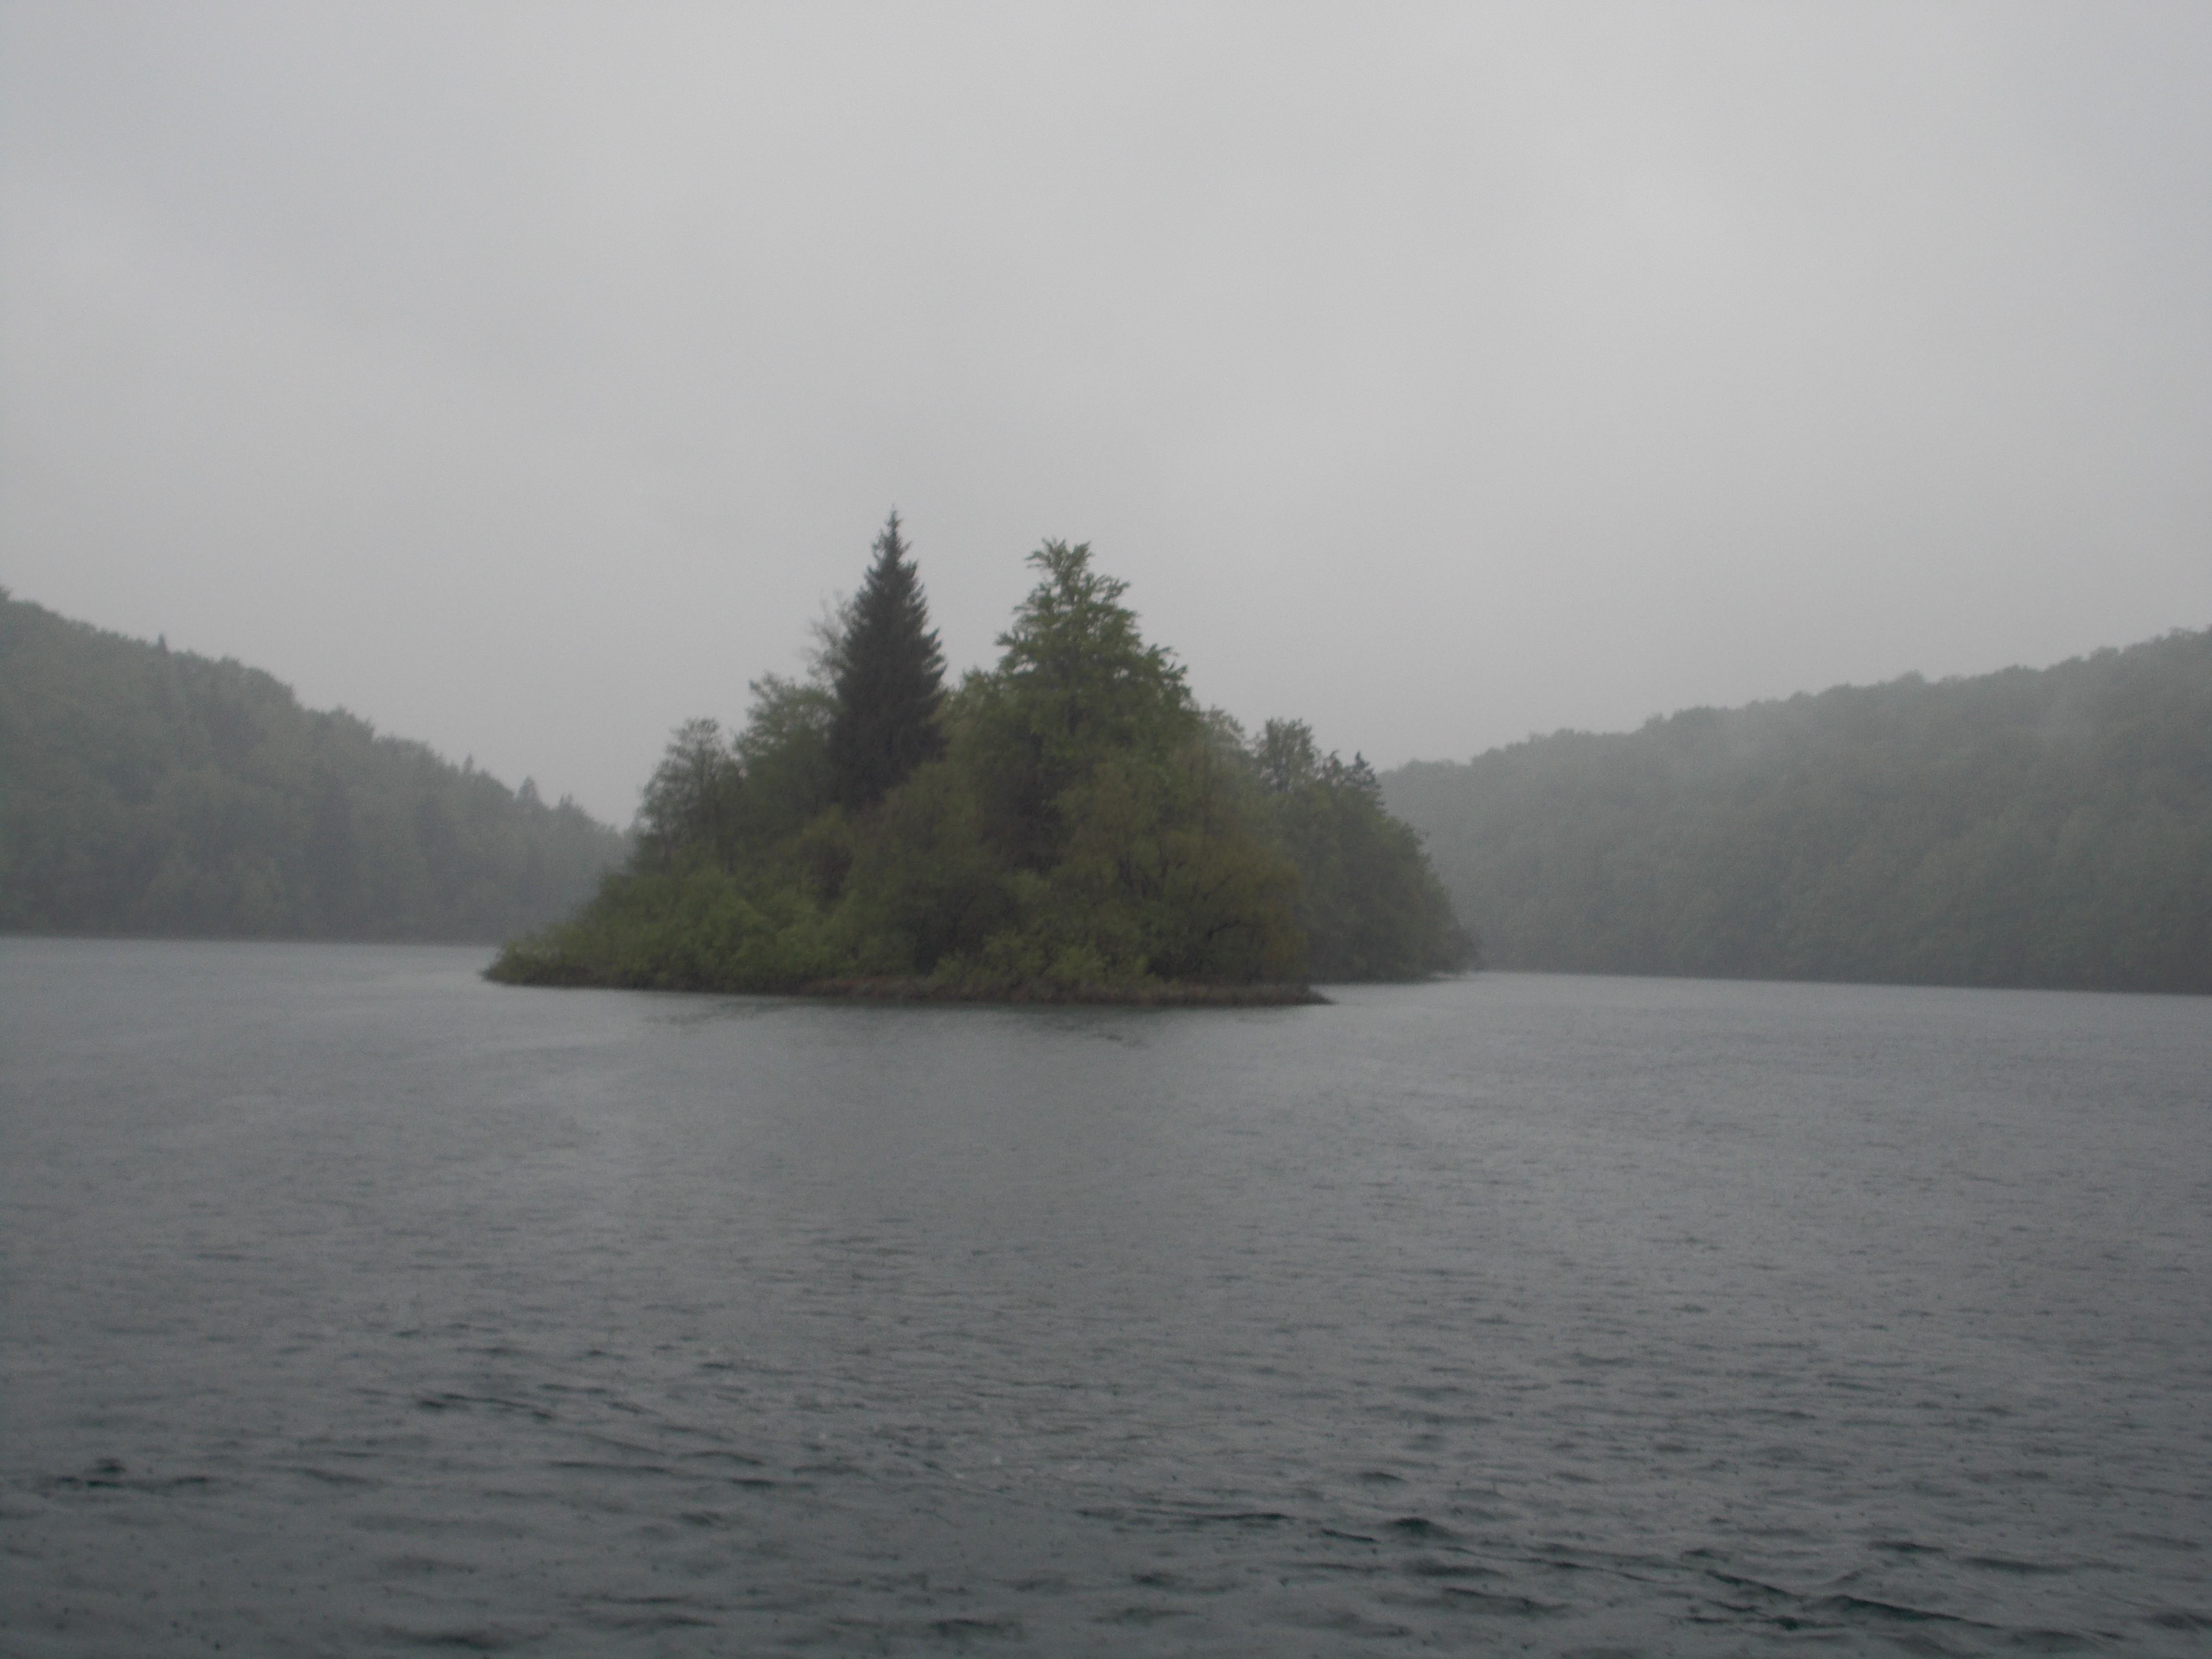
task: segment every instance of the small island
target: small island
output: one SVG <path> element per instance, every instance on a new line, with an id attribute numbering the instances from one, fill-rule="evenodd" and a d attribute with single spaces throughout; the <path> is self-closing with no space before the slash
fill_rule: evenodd
<path id="1" fill-rule="evenodd" d="M 1223 712 L 1200 707 L 1171 652 L 1143 641 L 1122 583 L 1096 570 L 1088 545 L 1049 541 L 1029 558 L 1037 581 L 1000 640 L 1000 661 L 950 688 L 916 567 L 893 513 L 857 595 L 822 626 L 808 674 L 755 680 L 750 718 L 732 738 L 711 719 L 682 726 L 646 789 L 633 855 L 572 918 L 505 945 L 486 976 L 501 983 L 832 995 L 873 1000 L 1243 1006 L 1319 1001 L 1310 982 L 1414 979 L 1474 965 L 1477 954 L 1411 829 L 1384 811 L 1376 775 L 1363 758 L 1323 755 L 1304 722 L 1270 720 L 1255 738 Z"/>

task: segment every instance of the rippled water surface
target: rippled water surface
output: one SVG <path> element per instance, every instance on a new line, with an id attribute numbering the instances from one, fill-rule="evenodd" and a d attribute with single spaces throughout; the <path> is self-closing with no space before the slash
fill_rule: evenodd
<path id="1" fill-rule="evenodd" d="M 1335 1006 L 1263 1011 L 904 1009 L 490 988 L 465 950 L 0 940 L 5 1297 L 0 1334 L 0 1646 L 9 1652 L 1052 1653 L 1672 1652 L 2212 1650 L 2212 1003 L 2202 1000 L 1513 976 L 1342 992 Z"/>

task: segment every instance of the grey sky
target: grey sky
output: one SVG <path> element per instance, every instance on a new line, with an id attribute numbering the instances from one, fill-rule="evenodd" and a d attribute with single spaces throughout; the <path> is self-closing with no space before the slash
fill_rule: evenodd
<path id="1" fill-rule="evenodd" d="M 693 714 L 741 719 L 750 678 L 792 668 L 823 598 L 855 583 L 885 509 L 902 509 L 955 666 L 988 661 L 1040 538 L 1088 538 L 1205 698 L 1249 721 L 1289 713 L 1380 762 L 1465 755 L 1540 728 L 1632 726 L 1650 713 L 1897 675 L 1985 672 L 2212 620 L 2212 8 L 1964 6 L 724 7 L 100 7 L 0 9 L 0 583 L 70 616 L 269 668 L 300 690 L 625 823 L 671 726 Z"/>

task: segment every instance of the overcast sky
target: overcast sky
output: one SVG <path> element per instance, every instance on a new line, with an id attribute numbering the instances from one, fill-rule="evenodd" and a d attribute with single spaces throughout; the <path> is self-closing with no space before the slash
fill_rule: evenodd
<path id="1" fill-rule="evenodd" d="M 902 512 L 955 668 L 988 662 L 1041 538 L 1087 539 L 1204 698 L 1249 722 L 1290 714 L 1383 764 L 1838 684 L 2041 664 L 2212 617 L 2212 5 L 1285 6 L 150 6 L 0 5 L 0 584 L 73 617 L 270 669 L 299 691 L 625 823 L 671 726 L 695 714 L 741 720 L 750 678 L 793 668 L 824 598 L 855 586 L 886 509 Z"/>

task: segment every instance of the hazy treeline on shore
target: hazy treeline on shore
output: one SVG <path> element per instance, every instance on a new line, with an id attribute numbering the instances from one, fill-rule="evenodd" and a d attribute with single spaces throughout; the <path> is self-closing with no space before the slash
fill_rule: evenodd
<path id="1" fill-rule="evenodd" d="M 1382 778 L 1383 799 L 1425 836 L 1436 867 L 1496 967 L 1590 972 L 2212 992 L 2212 632 L 2197 630 L 2057 665 L 1929 684 L 1917 677 L 1727 710 L 1692 709 L 1619 735 L 1564 732 L 1487 752 L 1466 763 L 1415 763 Z"/>
<path id="2" fill-rule="evenodd" d="M 508 946 L 491 974 L 510 982 L 1156 1001 L 1170 987 L 1277 986 L 1316 979 L 1408 978 L 1465 964 L 1473 951 L 1412 830 L 1387 814 L 1371 769 L 1319 752 L 1304 725 L 1274 720 L 1255 738 L 1194 701 L 1171 653 L 1142 639 L 1119 581 L 1094 568 L 1088 547 L 1049 542 L 1030 560 L 1038 580 L 1000 641 L 1001 661 L 949 687 L 916 571 L 893 516 L 859 594 L 823 634 L 809 677 L 757 680 L 750 720 L 732 738 L 704 719 L 681 728 L 646 792 L 635 856 L 574 919 Z"/>
<path id="3" fill-rule="evenodd" d="M 40 932 L 492 941 L 569 911 L 625 852 L 623 838 L 568 801 L 548 806 L 527 780 L 518 793 L 471 766 L 454 767 L 422 744 L 382 736 L 352 714 L 303 710 L 288 687 L 264 672 L 100 631 L 0 593 L 0 929 Z"/>

